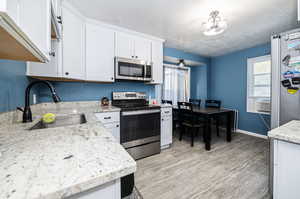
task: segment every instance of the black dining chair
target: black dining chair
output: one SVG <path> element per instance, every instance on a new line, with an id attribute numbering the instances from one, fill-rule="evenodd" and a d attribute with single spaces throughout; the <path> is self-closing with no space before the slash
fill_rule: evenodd
<path id="1" fill-rule="evenodd" d="M 170 100 L 162 100 L 162 104 L 168 104 L 173 105 L 173 102 Z"/>
<path id="2" fill-rule="evenodd" d="M 199 107 L 200 109 L 201 105 L 201 100 L 199 99 L 189 99 L 189 102 L 193 104 L 195 106 Z"/>
<path id="3" fill-rule="evenodd" d="M 190 132 L 191 136 L 191 145 L 193 148 L 194 144 L 194 138 L 198 132 L 200 128 L 204 128 L 205 126 L 205 125 L 199 122 L 197 115 L 196 116 L 193 112 L 193 105 L 192 103 L 184 102 L 178 102 L 179 121 L 180 127 L 180 136 L 179 140 L 181 141 L 182 139 L 183 133 L 188 132 Z"/>
<path id="4" fill-rule="evenodd" d="M 208 108 L 216 108 L 220 109 L 221 107 L 221 101 L 219 100 L 206 100 L 205 103 L 205 107 Z M 220 119 L 221 118 L 217 117 L 212 118 L 214 119 L 214 123 L 216 126 L 217 135 L 218 137 L 220 136 L 219 131 Z"/>

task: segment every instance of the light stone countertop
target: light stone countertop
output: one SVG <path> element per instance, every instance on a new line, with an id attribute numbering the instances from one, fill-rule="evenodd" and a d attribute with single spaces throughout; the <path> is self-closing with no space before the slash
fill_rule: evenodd
<path id="1" fill-rule="evenodd" d="M 103 126 L 101 123 L 96 120 L 94 113 L 99 112 L 120 111 L 118 108 L 112 107 L 103 108 L 92 102 L 82 103 L 72 102 L 74 103 L 47 104 L 33 105 L 32 110 L 34 116 L 49 112 L 60 114 L 84 113 L 88 122 L 84 124 L 29 131 L 28 128 L 32 126 L 41 119 L 37 116 L 33 123 L 23 124 L 18 120 L 20 116 L 18 112 L 12 112 L 0 114 L 0 180 L 1 184 L 0 189 L 0 198 L 23 199 L 36 199 L 40 198 L 51 199 L 64 198 L 87 190 L 101 185 L 132 173 L 136 172 L 136 163 L 125 150 Z"/>
<path id="2" fill-rule="evenodd" d="M 279 127 L 268 132 L 268 136 L 271 138 L 277 139 L 281 140 L 298 144 L 300 144 L 300 121 L 297 121 L 295 120 Z"/>

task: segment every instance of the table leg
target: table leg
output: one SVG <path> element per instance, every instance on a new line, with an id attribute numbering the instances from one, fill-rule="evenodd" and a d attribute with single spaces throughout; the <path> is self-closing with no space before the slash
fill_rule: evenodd
<path id="1" fill-rule="evenodd" d="M 206 150 L 210 151 L 209 150 L 211 149 L 211 118 L 209 117 L 208 116 L 206 124 L 205 137 L 205 146 Z"/>
<path id="2" fill-rule="evenodd" d="M 232 138 L 232 128 L 231 124 L 232 118 L 231 119 L 232 114 L 233 113 L 229 112 L 227 114 L 227 132 L 226 130 L 227 138 L 227 142 L 231 142 Z"/>

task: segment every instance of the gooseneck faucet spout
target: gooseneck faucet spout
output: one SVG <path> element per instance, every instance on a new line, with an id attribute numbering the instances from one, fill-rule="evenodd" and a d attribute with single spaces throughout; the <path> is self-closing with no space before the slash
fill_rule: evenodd
<path id="1" fill-rule="evenodd" d="M 41 80 L 40 81 L 36 81 L 29 84 L 26 89 L 25 94 L 25 106 L 23 112 L 23 123 L 33 122 L 32 121 L 32 114 L 30 106 L 30 92 L 32 87 L 37 84 L 44 84 L 50 89 L 52 96 L 54 102 L 56 103 L 60 102 L 60 98 L 59 97 L 56 93 L 56 91 L 52 84 L 50 82 Z"/>

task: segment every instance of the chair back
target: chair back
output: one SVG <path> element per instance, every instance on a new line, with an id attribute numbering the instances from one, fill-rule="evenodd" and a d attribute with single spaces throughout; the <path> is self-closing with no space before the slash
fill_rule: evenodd
<path id="1" fill-rule="evenodd" d="M 168 104 L 173 105 L 173 102 L 170 100 L 162 100 L 162 104 Z"/>
<path id="2" fill-rule="evenodd" d="M 193 105 L 192 103 L 184 102 L 178 102 L 178 107 L 179 121 L 182 125 L 183 122 L 191 123 L 189 124 L 195 124 L 197 118 L 196 118 L 194 113 L 193 112 Z"/>
<path id="3" fill-rule="evenodd" d="M 221 101 L 219 100 L 206 100 L 205 105 L 205 107 L 210 108 L 221 108 Z"/>
<path id="4" fill-rule="evenodd" d="M 201 100 L 199 99 L 189 99 L 189 102 L 193 104 L 194 106 L 201 107 Z"/>

